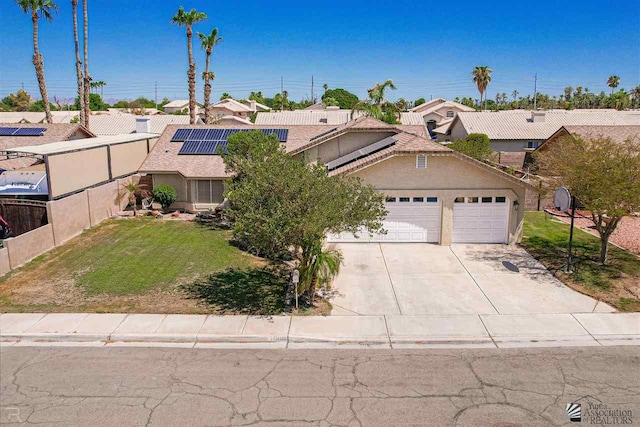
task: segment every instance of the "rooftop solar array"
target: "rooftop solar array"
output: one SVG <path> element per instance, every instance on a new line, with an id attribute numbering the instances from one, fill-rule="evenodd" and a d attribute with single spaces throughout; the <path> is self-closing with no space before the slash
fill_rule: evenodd
<path id="1" fill-rule="evenodd" d="M 26 127 L 18 128 L 20 127 L 0 127 L 0 136 L 41 136 L 46 130 L 46 128 Z"/>
<path id="2" fill-rule="evenodd" d="M 171 139 L 172 142 L 199 141 L 226 141 L 230 135 L 241 132 L 247 132 L 257 130 L 261 132 L 266 136 L 271 134 L 275 134 L 280 142 L 286 142 L 288 137 L 288 129 L 269 129 L 233 128 L 216 128 L 212 129 L 202 128 L 197 128 L 193 129 L 187 128 L 182 128 L 177 130 Z"/>
<path id="3" fill-rule="evenodd" d="M 225 154 L 227 147 L 227 141 L 218 140 L 220 141 L 185 141 L 177 154 L 181 155 L 208 155 Z"/>
<path id="4" fill-rule="evenodd" d="M 397 143 L 397 140 L 393 137 L 387 137 L 387 138 L 369 145 L 346 155 L 338 158 L 326 164 L 327 170 L 329 171 L 333 170 L 367 156 L 382 150 Z"/>

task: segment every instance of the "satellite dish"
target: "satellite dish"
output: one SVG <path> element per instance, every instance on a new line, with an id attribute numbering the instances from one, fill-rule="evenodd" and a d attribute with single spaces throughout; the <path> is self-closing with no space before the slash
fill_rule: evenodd
<path id="1" fill-rule="evenodd" d="M 554 196 L 554 205 L 557 210 L 564 212 L 568 211 L 570 207 L 571 203 L 571 195 L 569 191 L 566 187 L 560 187 L 555 191 Z"/>

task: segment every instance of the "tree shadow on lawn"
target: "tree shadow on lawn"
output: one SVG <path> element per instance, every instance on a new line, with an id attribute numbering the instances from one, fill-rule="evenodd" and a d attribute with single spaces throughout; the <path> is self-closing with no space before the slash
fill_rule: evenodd
<path id="1" fill-rule="evenodd" d="M 289 273 L 287 269 L 277 266 L 269 266 L 262 268 L 252 268 L 246 269 L 230 268 L 224 271 L 212 274 L 206 279 L 182 287 L 190 299 L 197 299 L 200 303 L 210 306 L 218 314 L 274 315 L 282 313 L 286 307 L 285 301 L 289 277 Z"/>

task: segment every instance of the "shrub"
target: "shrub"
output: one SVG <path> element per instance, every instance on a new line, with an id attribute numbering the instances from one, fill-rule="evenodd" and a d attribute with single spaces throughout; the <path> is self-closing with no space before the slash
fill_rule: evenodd
<path id="1" fill-rule="evenodd" d="M 177 195 L 176 191 L 172 186 L 168 185 L 160 185 L 155 187 L 153 191 L 153 196 L 154 200 L 161 204 L 163 208 L 167 208 L 173 203 L 177 200 Z"/>
<path id="2" fill-rule="evenodd" d="M 483 161 L 487 159 L 493 152 L 490 146 L 490 140 L 486 134 L 472 133 L 463 138 L 456 141 L 448 145 L 449 148 L 462 153 L 477 160 Z"/>

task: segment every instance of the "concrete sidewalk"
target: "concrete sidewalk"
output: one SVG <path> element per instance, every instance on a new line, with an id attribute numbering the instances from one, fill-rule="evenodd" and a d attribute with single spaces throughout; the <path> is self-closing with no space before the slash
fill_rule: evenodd
<path id="1" fill-rule="evenodd" d="M 215 348 L 323 348 L 331 347 L 416 348 L 487 348 L 581 346 L 640 345 L 640 313 L 527 314 L 519 315 L 383 316 L 311 316 L 307 317 L 275 316 L 271 317 L 138 314 L 65 314 L 61 313 L 41 314 L 8 313 L 0 315 L 0 346 L 64 345 L 73 346 L 141 346 Z"/>

